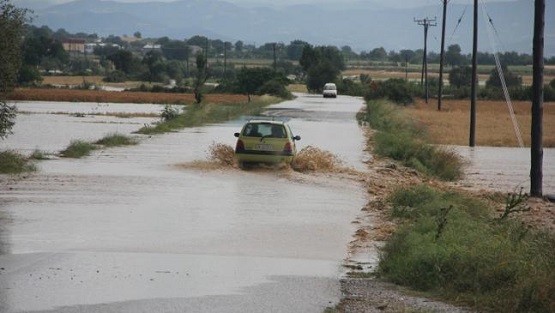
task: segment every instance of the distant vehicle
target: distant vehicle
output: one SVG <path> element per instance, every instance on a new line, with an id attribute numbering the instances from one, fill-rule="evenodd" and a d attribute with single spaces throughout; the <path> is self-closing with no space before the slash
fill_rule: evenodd
<path id="1" fill-rule="evenodd" d="M 243 127 L 240 133 L 233 134 L 238 138 L 236 145 L 235 154 L 238 161 L 240 168 L 244 168 L 253 163 L 265 163 L 272 164 L 285 163 L 289 164 L 293 159 L 296 154 L 296 147 L 295 142 L 301 139 L 300 135 L 294 136 L 288 124 L 282 121 L 253 120 L 246 123 Z"/>
<path id="2" fill-rule="evenodd" d="M 337 96 L 337 88 L 335 84 L 333 83 L 327 83 L 324 85 L 323 92 L 323 97 L 325 98 L 329 97 L 336 98 Z"/>

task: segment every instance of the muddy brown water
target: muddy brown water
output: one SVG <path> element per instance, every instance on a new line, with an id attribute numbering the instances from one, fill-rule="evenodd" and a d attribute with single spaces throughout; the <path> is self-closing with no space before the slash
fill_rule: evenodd
<path id="1" fill-rule="evenodd" d="M 106 312 L 157 312 L 320 312 L 340 300 L 339 279 L 344 272 L 342 264 L 347 255 L 347 245 L 355 231 L 354 221 L 368 200 L 364 188 L 353 181 L 336 178 L 330 174 L 299 174 L 293 179 L 279 171 L 242 171 L 231 167 L 209 171 L 176 166 L 184 163 L 208 159 L 210 147 L 215 143 L 234 146 L 236 138 L 232 135 L 245 123 L 243 119 L 227 123 L 187 129 L 158 136 L 137 135 L 141 143 L 136 146 L 99 150 L 84 159 L 58 159 L 38 162 L 39 172 L 18 178 L 0 175 L 0 312 Z M 36 148 L 54 153 L 66 147 L 72 139 L 97 140 L 109 133 L 118 132 L 128 134 L 157 118 L 122 118 L 96 115 L 81 117 L 58 113 L 95 113 L 103 108 L 112 113 L 159 113 L 163 106 L 138 105 L 28 102 L 20 104 L 20 110 L 30 113 L 18 115 L 15 134 L 0 142 L 0 149 L 14 149 L 28 154 Z M 355 113 L 364 105 L 361 99 L 340 96 L 336 99 L 323 99 L 319 96 L 300 95 L 297 99 L 272 106 L 266 113 L 276 118 L 288 118 L 293 132 L 301 137 L 297 149 L 312 146 L 337 155 L 345 166 L 365 171 L 365 161 L 371 158 L 364 150 L 365 142 L 362 131 L 355 121 Z M 470 161 L 464 183 L 511 190 L 525 181 L 529 170 L 526 150 L 498 148 L 454 148 Z M 545 190 L 554 192 L 554 149 L 546 149 L 544 157 Z M 353 256 L 356 261 L 376 261 L 376 254 Z"/>
<path id="2" fill-rule="evenodd" d="M 216 142 L 233 146 L 236 139 L 232 134 L 239 130 L 244 120 L 189 129 L 157 136 L 141 136 L 137 146 L 100 150 L 83 159 L 58 159 L 38 162 L 39 171 L 21 178 L 1 177 L 0 212 L 2 219 L 0 269 L 0 312 L 42 311 L 71 312 L 101 312 L 107 309 L 120 312 L 153 311 L 178 312 L 320 312 L 340 299 L 338 278 L 344 273 L 341 263 L 346 256 L 346 247 L 355 229 L 351 223 L 367 201 L 365 191 L 359 184 L 324 175 L 306 180 L 289 178 L 279 171 L 242 171 L 234 168 L 212 171 L 178 168 L 176 164 L 206 159 L 210 145 Z M 353 116 L 362 106 L 362 99 L 343 97 L 332 100 L 309 96 L 302 97 L 270 108 L 269 115 L 289 116 L 292 130 L 302 137 L 297 149 L 312 145 L 333 152 L 344 159 L 347 165 L 363 169 L 366 157 L 362 149 L 365 140 Z M 41 112 L 19 115 L 15 134 L 1 146 L 26 152 L 36 148 L 55 152 L 67 146 L 73 134 L 86 140 L 97 140 L 107 133 L 117 131 L 128 133 L 143 125 L 143 119 L 92 116 L 78 117 Z M 50 104 L 54 113 L 70 108 L 67 104 Z M 53 135 L 60 134 L 54 139 L 46 140 L 36 128 Z M 114 123 L 89 123 L 111 118 Z M 38 110 L 42 110 L 41 104 L 29 103 Z M 97 124 L 104 126 L 93 131 Z"/>

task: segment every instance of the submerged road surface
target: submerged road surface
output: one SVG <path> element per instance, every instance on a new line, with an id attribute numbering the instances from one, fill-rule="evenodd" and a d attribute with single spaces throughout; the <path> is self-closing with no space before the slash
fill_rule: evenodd
<path id="1" fill-rule="evenodd" d="M 324 175 L 293 179 L 279 171 L 241 171 L 236 169 L 209 171 L 182 168 L 176 165 L 206 158 L 208 148 L 214 142 L 234 145 L 233 133 L 239 131 L 243 121 L 182 130 L 178 132 L 142 138 L 138 146 L 100 150 L 83 159 L 60 159 L 39 162 L 39 172 L 17 179 L 0 175 L 0 312 L 320 312 L 338 302 L 340 295 L 338 278 L 343 274 L 342 261 L 347 255 L 346 247 L 355 229 L 352 222 L 366 202 L 366 191 L 355 183 Z M 290 124 L 295 134 L 303 136 L 297 149 L 311 145 L 333 152 L 342 158 L 348 166 L 364 169 L 364 139 L 354 116 L 363 104 L 361 99 L 346 97 L 323 99 L 318 96 L 301 95 L 296 99 L 271 107 L 268 115 L 291 117 Z M 98 125 L 105 125 L 105 133 L 130 130 L 133 118 L 94 122 L 89 116 L 81 120 L 65 115 L 42 114 L 21 114 L 10 148 L 25 151 L 36 148 L 48 151 L 61 149 L 70 142 L 68 134 L 80 132 L 88 125 L 98 131 L 87 134 L 87 140 L 99 139 L 104 135 Z M 32 135 L 37 125 L 51 129 L 58 127 L 65 143 Z M 54 112 L 68 110 L 68 104 L 51 104 Z M 21 103 L 31 111 L 36 103 Z"/>

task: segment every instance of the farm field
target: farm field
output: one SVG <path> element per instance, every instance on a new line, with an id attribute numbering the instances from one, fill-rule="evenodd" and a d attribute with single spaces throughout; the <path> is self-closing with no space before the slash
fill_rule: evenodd
<path id="1" fill-rule="evenodd" d="M 468 145 L 470 118 L 470 100 L 443 100 L 442 105 L 442 111 L 437 111 L 437 103 L 433 100 L 427 104 L 419 99 L 414 106 L 409 106 L 403 109 L 406 113 L 417 121 L 425 125 L 432 141 L 438 144 L 459 145 L 463 146 Z M 513 147 L 518 145 L 507 106 L 504 101 L 478 101 L 477 110 L 476 145 L 483 146 Z M 530 146 L 531 112 L 531 103 L 524 101 L 514 101 L 513 106 L 525 146 Z M 544 103 L 543 116 L 543 141 L 544 147 L 555 147 L 555 103 Z"/>

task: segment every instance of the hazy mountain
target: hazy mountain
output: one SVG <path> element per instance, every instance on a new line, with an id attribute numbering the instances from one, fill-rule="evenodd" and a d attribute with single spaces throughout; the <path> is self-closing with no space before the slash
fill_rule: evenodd
<path id="1" fill-rule="evenodd" d="M 400 9 L 385 8 L 367 1 L 351 2 L 343 6 L 331 3 L 318 5 L 314 4 L 291 5 L 279 7 L 263 6 L 239 6 L 226 1 L 210 0 L 184 0 L 172 2 L 151 2 L 133 3 L 93 0 L 78 0 L 71 2 L 43 7 L 34 7 L 36 17 L 34 21 L 35 25 L 47 25 L 54 29 L 63 28 L 70 32 L 80 31 L 102 35 L 113 35 L 133 34 L 136 30 L 149 37 L 166 36 L 179 39 L 188 38 L 194 35 L 204 35 L 212 38 L 232 41 L 241 40 L 247 43 L 263 44 L 267 42 L 280 41 L 287 43 L 295 39 L 301 39 L 317 45 L 329 44 L 339 46 L 348 45 L 357 51 L 368 50 L 382 46 L 388 50 L 417 49 L 423 47 L 423 29 L 412 19 L 438 15 L 438 26 L 430 28 L 428 45 L 431 51 L 439 51 L 441 5 L 424 7 Z M 488 3 L 486 10 L 495 27 L 494 37 L 500 50 L 513 50 L 531 54 L 533 10 L 533 1 L 519 0 L 518 1 Z M 447 26 L 447 44 L 459 43 L 465 53 L 470 51 L 472 33 L 471 28 L 472 6 L 450 5 Z M 551 16 L 555 16 L 555 0 L 548 0 L 546 16 L 546 54 L 555 56 L 555 24 Z M 479 50 L 491 52 L 491 43 L 486 31 L 486 20 L 480 11 L 480 35 Z M 453 34 L 460 16 L 463 20 Z"/>

